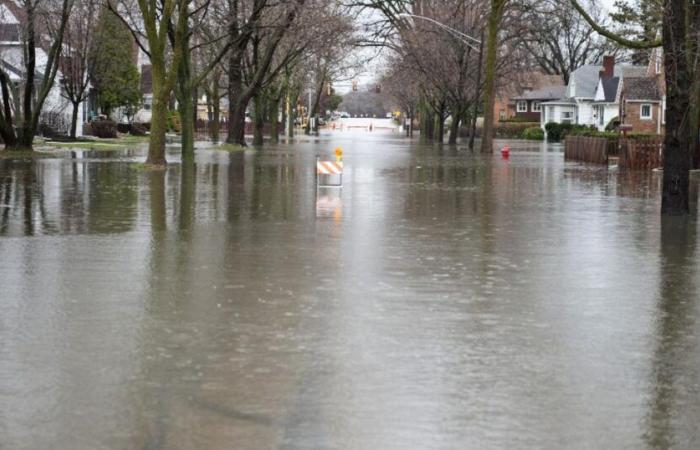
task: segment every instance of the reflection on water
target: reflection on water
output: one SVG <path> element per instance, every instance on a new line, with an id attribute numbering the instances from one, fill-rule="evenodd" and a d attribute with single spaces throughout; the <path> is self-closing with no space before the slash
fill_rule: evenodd
<path id="1" fill-rule="evenodd" d="M 558 147 L 514 145 L 510 160 L 471 154 L 461 147 L 409 145 L 394 135 L 343 134 L 245 152 L 199 151 L 194 165 L 173 164 L 165 171 L 143 171 L 138 152 L 123 158 L 101 152 L 34 163 L 0 161 L 0 277 L 3 281 L 0 323 L 0 447 L 76 449 L 147 448 L 558 448 L 572 446 L 599 448 L 690 448 L 700 439 L 696 424 L 700 417 L 696 224 L 661 222 L 658 217 L 658 176 L 564 162 Z M 329 157 L 338 144 L 346 150 L 343 189 L 316 189 L 315 157 Z"/>

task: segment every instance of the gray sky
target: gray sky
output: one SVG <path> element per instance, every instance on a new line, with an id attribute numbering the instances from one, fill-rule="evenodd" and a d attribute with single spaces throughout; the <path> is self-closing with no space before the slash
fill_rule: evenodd
<path id="1" fill-rule="evenodd" d="M 611 10 L 614 2 L 614 0 L 598 0 L 599 4 L 600 4 L 605 7 L 609 10 Z"/>

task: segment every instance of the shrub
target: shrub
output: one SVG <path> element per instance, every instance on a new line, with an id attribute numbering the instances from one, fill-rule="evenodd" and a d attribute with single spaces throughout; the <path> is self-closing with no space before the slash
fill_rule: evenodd
<path id="1" fill-rule="evenodd" d="M 145 136 L 147 131 L 146 127 L 142 124 L 136 123 L 118 123 L 117 126 L 117 131 L 124 134 L 128 133 L 134 136 Z"/>
<path id="2" fill-rule="evenodd" d="M 101 138 L 117 138 L 117 125 L 114 121 L 110 120 L 100 120 L 98 121 L 93 121 L 91 124 L 91 130 L 94 136 Z"/>
<path id="3" fill-rule="evenodd" d="M 544 140 L 544 131 L 539 127 L 530 127 L 524 130 L 522 135 L 523 139 L 540 141 Z"/>
<path id="4" fill-rule="evenodd" d="M 547 140 L 550 141 L 557 142 L 563 140 L 567 135 L 572 134 L 580 135 L 580 133 L 583 133 L 596 130 L 595 126 L 588 126 L 564 123 L 562 124 L 551 122 L 545 125 L 545 129 L 547 133 Z"/>
<path id="5" fill-rule="evenodd" d="M 618 117 L 613 117 L 608 123 L 605 128 L 605 131 L 617 131 L 619 128 L 621 122 L 620 121 Z"/>
<path id="6" fill-rule="evenodd" d="M 528 122 L 532 123 L 530 118 L 519 116 L 515 116 L 507 119 L 502 119 L 498 121 L 501 123 L 519 123 Z"/>
<path id="7" fill-rule="evenodd" d="M 525 130 L 528 128 L 539 126 L 539 122 L 499 122 L 495 127 L 495 136 L 498 138 L 506 138 L 516 139 L 521 138 Z"/>
<path id="8" fill-rule="evenodd" d="M 146 127 L 142 124 L 137 123 L 133 123 L 131 126 L 130 133 L 135 136 L 144 136 L 146 135 L 148 131 Z"/>
<path id="9" fill-rule="evenodd" d="M 168 113 L 167 125 L 168 131 L 178 133 L 181 131 L 181 123 L 180 116 L 178 111 L 173 111 Z"/>
<path id="10" fill-rule="evenodd" d="M 618 132 L 608 131 L 599 131 L 593 126 L 589 127 L 583 126 L 577 126 L 569 131 L 568 135 L 575 136 L 599 137 L 610 138 L 618 138 L 619 136 Z"/>
<path id="11" fill-rule="evenodd" d="M 632 133 L 627 133 L 626 137 L 629 139 L 640 140 L 649 140 L 654 139 L 661 138 L 664 136 L 662 135 L 655 134 L 651 134 L 636 132 L 630 132 Z"/>

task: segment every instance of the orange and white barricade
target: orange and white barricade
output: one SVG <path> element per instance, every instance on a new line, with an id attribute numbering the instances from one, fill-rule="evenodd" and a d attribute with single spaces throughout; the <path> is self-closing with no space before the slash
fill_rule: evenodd
<path id="1" fill-rule="evenodd" d="M 329 186 L 342 187 L 343 161 L 322 161 L 317 158 L 316 164 L 317 186 Z"/>

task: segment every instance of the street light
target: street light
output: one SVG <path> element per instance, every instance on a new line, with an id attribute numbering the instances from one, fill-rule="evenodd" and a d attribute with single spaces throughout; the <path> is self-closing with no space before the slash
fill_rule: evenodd
<path id="1" fill-rule="evenodd" d="M 409 17 L 424 20 L 434 24 L 462 38 L 464 38 L 460 40 L 475 51 L 481 52 L 480 48 L 475 47 L 474 43 L 481 44 L 480 40 L 466 34 L 448 26 L 431 18 L 424 16 L 407 13 L 402 13 L 397 16 L 402 17 Z"/>

